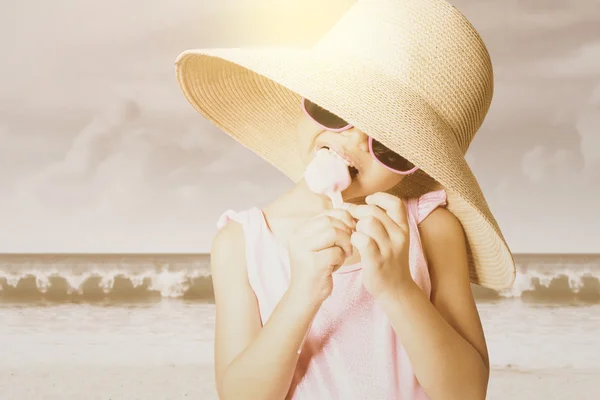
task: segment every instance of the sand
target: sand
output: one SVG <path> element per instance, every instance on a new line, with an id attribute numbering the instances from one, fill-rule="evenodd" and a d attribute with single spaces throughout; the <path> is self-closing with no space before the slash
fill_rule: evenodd
<path id="1" fill-rule="evenodd" d="M 75 399 L 98 400 L 152 400 L 189 399 L 216 400 L 217 396 L 212 383 L 212 370 L 211 366 L 113 367 L 75 365 L 71 366 L 28 367 L 23 369 L 2 367 L 0 371 L 0 398 L 4 400 L 56 400 Z M 506 370 L 493 370 L 489 390 L 488 400 L 510 399 L 515 400 L 561 400 L 568 399 L 587 400 L 598 399 L 600 391 L 599 371 L 570 370 L 525 372 Z"/>
<path id="2" fill-rule="evenodd" d="M 30 367 L 23 369 L 0 368 L 0 400 L 68 400 L 72 399 L 101 400 L 153 400 L 192 399 L 211 400 L 217 398 L 212 382 L 206 378 L 212 374 L 212 367 L 180 366 L 144 367 L 140 366 L 130 367 L 121 366 L 115 367 L 75 365 L 74 366 Z"/>
<path id="3" fill-rule="evenodd" d="M 600 398 L 600 371 L 594 370 L 565 370 L 531 371 L 492 370 L 487 400 L 525 399 L 532 400 L 565 400 L 569 399 L 586 400 L 596 400 Z"/>

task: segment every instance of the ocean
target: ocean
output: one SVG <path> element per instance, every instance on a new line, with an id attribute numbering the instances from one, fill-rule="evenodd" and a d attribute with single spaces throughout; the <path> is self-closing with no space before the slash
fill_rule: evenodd
<path id="1" fill-rule="evenodd" d="M 217 399 L 212 376 L 213 354 L 214 304 L 208 255 L 87 255 L 0 255 L 0 339 L 3 346 L 0 363 L 0 399 L 134 399 L 181 399 L 186 398 Z M 600 255 L 567 255 L 517 254 L 518 275 L 514 288 L 503 293 L 473 286 L 487 341 L 493 370 L 489 398 L 566 399 L 576 390 L 578 399 L 600 398 L 600 343 Z"/>

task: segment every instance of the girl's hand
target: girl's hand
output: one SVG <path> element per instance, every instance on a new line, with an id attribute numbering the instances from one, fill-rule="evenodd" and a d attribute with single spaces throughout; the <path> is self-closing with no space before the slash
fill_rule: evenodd
<path id="1" fill-rule="evenodd" d="M 406 209 L 401 199 L 388 193 L 379 192 L 365 198 L 367 205 L 357 205 L 349 204 L 345 205 L 352 216 L 358 220 L 356 231 L 351 237 L 351 242 L 359 251 L 363 268 L 362 275 L 364 287 L 375 297 L 400 290 L 408 284 L 413 282 L 409 267 L 409 227 L 406 215 Z"/>
<path id="2" fill-rule="evenodd" d="M 333 289 L 333 280 L 331 274 L 344 263 L 346 258 L 352 254 L 352 246 L 350 242 L 350 237 L 355 228 L 356 223 L 348 211 L 337 209 L 330 209 L 311 219 L 296 229 L 289 242 L 288 248 L 290 259 L 291 278 L 289 290 L 310 304 L 319 306 L 331 293 Z"/>

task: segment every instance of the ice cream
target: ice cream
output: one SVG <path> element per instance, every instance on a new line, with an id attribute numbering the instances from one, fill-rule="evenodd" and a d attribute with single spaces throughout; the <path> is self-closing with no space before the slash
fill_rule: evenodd
<path id="1" fill-rule="evenodd" d="M 334 208 L 338 208 L 342 205 L 343 201 L 341 194 L 351 183 L 351 177 L 349 172 L 348 165 L 343 159 L 327 148 L 323 148 L 318 151 L 315 157 L 307 167 L 305 171 L 304 177 L 309 189 L 316 193 L 324 194 L 331 198 Z"/>
<path id="2" fill-rule="evenodd" d="M 351 178 L 347 163 L 339 156 L 328 149 L 324 148 L 318 151 L 315 157 L 307 167 L 304 176 L 306 182 L 310 190 L 316 193 L 324 194 L 331 198 L 334 208 L 342 207 L 343 199 L 341 193 L 351 184 Z M 310 326 L 298 350 L 298 354 L 300 354 L 304 343 L 306 341 L 310 328 Z"/>

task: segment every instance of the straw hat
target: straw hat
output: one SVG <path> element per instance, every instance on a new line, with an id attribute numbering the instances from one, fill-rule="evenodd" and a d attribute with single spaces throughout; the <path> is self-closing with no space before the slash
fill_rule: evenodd
<path id="1" fill-rule="evenodd" d="M 358 0 L 325 35 L 311 48 L 276 46 L 253 48 L 192 49 L 179 54 L 175 64 L 178 82 L 186 98 L 198 112 L 236 140 L 269 162 L 295 182 L 302 179 L 304 168 L 295 145 L 296 124 L 302 116 L 300 98 L 305 97 L 336 114 L 415 164 L 421 169 L 406 178 L 389 192 L 401 197 L 411 197 L 444 188 L 448 196 L 448 208 L 461 222 L 466 233 L 471 283 L 498 290 L 510 287 L 515 280 L 515 264 L 510 250 L 464 157 L 470 143 L 486 116 L 493 95 L 493 72 L 488 52 L 478 33 L 460 12 L 444 0 Z"/>

